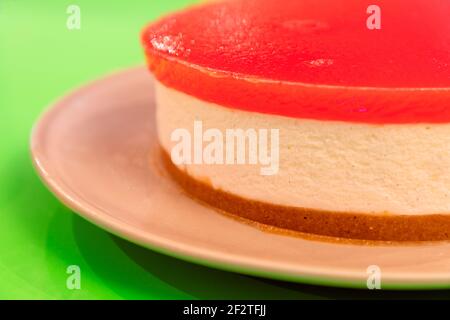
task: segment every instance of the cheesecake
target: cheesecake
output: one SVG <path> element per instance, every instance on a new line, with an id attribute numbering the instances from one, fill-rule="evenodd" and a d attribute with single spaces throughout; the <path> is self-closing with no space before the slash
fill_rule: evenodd
<path id="1" fill-rule="evenodd" d="M 231 0 L 200 4 L 172 14 L 148 25 L 143 31 L 141 37 L 149 69 L 155 78 L 157 128 L 162 157 L 171 176 L 192 196 L 220 210 L 256 223 L 303 233 L 342 238 L 389 241 L 429 241 L 450 239 L 450 25 L 448 21 L 450 2 L 437 0 L 377 1 L 378 12 L 372 13 L 364 1 L 306 0 L 280 2 L 276 0 Z M 379 19 L 378 28 L 368 28 L 367 19 Z M 244 137 L 231 142 L 226 139 L 239 132 Z M 190 150 L 179 147 L 184 134 L 183 146 L 192 145 Z"/>

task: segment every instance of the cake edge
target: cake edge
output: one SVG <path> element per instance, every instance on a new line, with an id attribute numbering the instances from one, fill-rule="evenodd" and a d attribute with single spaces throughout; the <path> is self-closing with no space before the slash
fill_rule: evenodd
<path id="1" fill-rule="evenodd" d="M 248 199 L 214 188 L 205 182 L 195 179 L 172 163 L 170 155 L 160 146 L 160 156 L 166 170 L 182 189 L 186 191 L 190 196 L 227 214 L 249 222 L 258 224 L 264 229 L 269 230 L 274 228 L 281 232 L 285 231 L 289 234 L 296 233 L 320 237 L 337 238 L 359 241 L 415 242 L 434 241 L 443 241 L 450 240 L 450 214 L 414 215 L 389 215 L 325 211 L 314 209 L 282 206 Z"/>

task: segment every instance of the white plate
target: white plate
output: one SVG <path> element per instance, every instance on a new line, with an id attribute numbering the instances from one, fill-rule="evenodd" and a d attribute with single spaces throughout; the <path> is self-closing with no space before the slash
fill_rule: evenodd
<path id="1" fill-rule="evenodd" d="M 374 265 L 381 269 L 381 286 L 385 289 L 415 289 L 450 288 L 450 243 L 432 243 L 416 245 L 373 246 L 314 241 L 290 236 L 265 232 L 222 215 L 210 208 L 202 205 L 185 195 L 166 173 L 161 162 L 155 132 L 152 76 L 142 67 L 113 75 L 82 88 L 57 103 L 43 115 L 33 132 L 31 146 L 34 163 L 41 177 L 58 198 L 75 211 L 97 225 L 117 235 L 144 246 L 182 259 L 217 268 L 264 277 L 305 283 L 334 286 L 366 288 L 368 267 Z"/>

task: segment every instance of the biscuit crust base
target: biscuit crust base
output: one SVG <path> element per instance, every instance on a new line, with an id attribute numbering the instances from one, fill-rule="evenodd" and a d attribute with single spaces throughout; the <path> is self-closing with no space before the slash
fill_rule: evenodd
<path id="1" fill-rule="evenodd" d="M 187 193 L 197 199 L 213 207 L 232 215 L 265 225 L 292 231 L 321 236 L 360 240 L 385 241 L 439 241 L 450 240 L 450 214 L 414 215 L 371 214 L 342 212 L 335 212 L 304 208 L 283 206 L 246 199 L 221 190 L 214 189 L 208 184 L 193 178 L 173 164 L 167 152 L 162 150 L 162 156 L 165 167 L 170 174 Z"/>

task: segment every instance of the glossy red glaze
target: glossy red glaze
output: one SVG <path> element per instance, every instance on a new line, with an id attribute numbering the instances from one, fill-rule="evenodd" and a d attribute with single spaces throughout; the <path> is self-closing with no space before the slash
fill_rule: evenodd
<path id="1" fill-rule="evenodd" d="M 161 82 L 168 86 L 204 100 L 243 110 L 302 118 L 378 123 L 450 122 L 450 1 L 434 0 L 376 0 L 381 10 L 381 30 L 369 30 L 366 26 L 367 8 L 373 1 L 329 0 L 306 0 L 281 2 L 277 0 L 238 0 L 198 6 L 172 15 L 148 26 L 143 32 L 142 37 L 150 69 Z"/>

